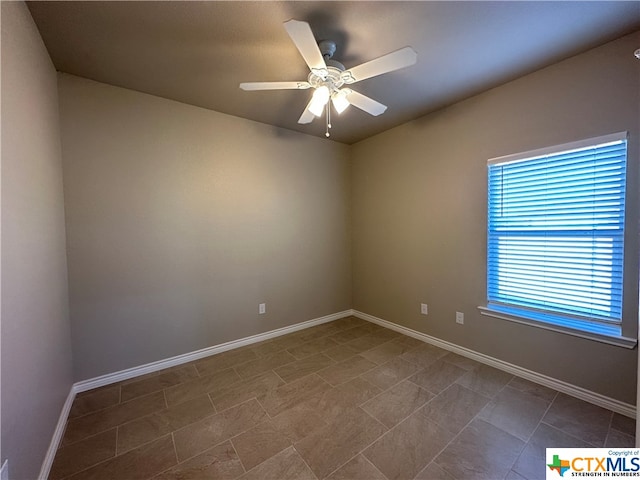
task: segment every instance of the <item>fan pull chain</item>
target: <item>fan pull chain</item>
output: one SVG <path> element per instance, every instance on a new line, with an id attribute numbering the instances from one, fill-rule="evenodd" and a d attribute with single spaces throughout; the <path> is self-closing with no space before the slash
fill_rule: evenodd
<path id="1" fill-rule="evenodd" d="M 331 119 L 330 112 L 331 108 L 329 103 L 327 103 L 326 108 L 326 131 L 325 135 L 327 138 L 330 137 L 329 129 L 331 128 Z"/>

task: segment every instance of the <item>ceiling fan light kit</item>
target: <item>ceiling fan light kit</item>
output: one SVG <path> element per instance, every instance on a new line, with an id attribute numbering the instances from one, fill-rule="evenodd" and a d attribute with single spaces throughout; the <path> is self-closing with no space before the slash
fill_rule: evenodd
<path id="1" fill-rule="evenodd" d="M 327 39 L 317 43 L 308 23 L 295 20 L 290 20 L 284 23 L 285 28 L 310 70 L 307 81 L 273 82 L 255 82 L 241 83 L 240 88 L 247 91 L 262 90 L 295 89 L 300 90 L 314 88 L 310 101 L 297 122 L 301 124 L 311 123 L 315 117 L 320 117 L 326 111 L 326 137 L 329 137 L 331 104 L 339 115 L 352 105 L 374 116 L 384 113 L 386 106 L 349 88 L 343 87 L 368 78 L 400 69 L 415 64 L 417 60 L 417 53 L 410 47 L 406 47 L 347 70 L 342 64 L 332 58 L 336 50 L 336 43 Z"/>

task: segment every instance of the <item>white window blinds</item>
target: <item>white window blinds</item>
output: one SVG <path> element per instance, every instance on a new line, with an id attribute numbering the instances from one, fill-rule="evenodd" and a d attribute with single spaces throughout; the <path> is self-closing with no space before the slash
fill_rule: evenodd
<path id="1" fill-rule="evenodd" d="M 582 142 L 491 160 L 488 169 L 488 300 L 490 305 L 530 309 L 535 313 L 549 312 L 553 315 L 567 315 L 609 323 L 620 323 L 622 316 L 623 259 L 625 204 L 626 134 L 617 134 Z"/>

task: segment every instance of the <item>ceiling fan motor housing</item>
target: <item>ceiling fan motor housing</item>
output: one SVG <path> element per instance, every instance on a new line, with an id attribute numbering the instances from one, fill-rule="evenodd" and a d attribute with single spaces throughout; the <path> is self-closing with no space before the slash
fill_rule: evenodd
<path id="1" fill-rule="evenodd" d="M 308 77 L 308 81 L 311 86 L 315 88 L 323 86 L 327 86 L 330 92 L 340 88 L 345 82 L 342 76 L 343 66 L 341 70 L 339 67 L 327 65 L 326 69 L 312 71 Z"/>
<path id="2" fill-rule="evenodd" d="M 337 61 L 332 58 L 336 50 L 336 45 L 334 41 L 328 40 L 323 40 L 318 43 L 319 49 L 324 59 L 326 69 L 312 69 L 308 79 L 309 84 L 315 88 L 322 86 L 326 86 L 330 92 L 336 91 L 345 84 L 353 83 L 356 80 L 352 78 L 349 72 L 345 72 L 346 68 L 343 64 Z"/>

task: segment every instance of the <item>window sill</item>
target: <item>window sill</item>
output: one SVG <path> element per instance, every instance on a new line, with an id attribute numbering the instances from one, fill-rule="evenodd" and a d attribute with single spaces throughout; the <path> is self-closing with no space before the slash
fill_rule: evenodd
<path id="1" fill-rule="evenodd" d="M 635 348 L 638 340 L 628 337 L 624 337 L 621 332 L 619 327 L 615 326 L 603 326 L 599 325 L 591 331 L 585 330 L 578 330 L 559 323 L 545 322 L 544 320 L 531 318 L 527 317 L 525 312 L 510 308 L 509 307 L 493 306 L 479 306 L 478 308 L 481 314 L 487 316 L 556 332 L 600 342 L 629 349 Z"/>

